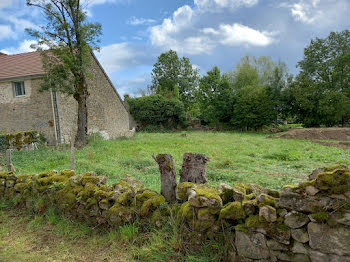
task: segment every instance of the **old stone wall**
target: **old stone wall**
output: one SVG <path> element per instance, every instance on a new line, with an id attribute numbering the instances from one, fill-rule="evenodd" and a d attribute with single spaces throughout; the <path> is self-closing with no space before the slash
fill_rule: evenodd
<path id="1" fill-rule="evenodd" d="M 24 80 L 26 96 L 17 97 L 14 95 L 13 84 L 12 82 L 0 82 L 0 132 L 7 132 L 22 131 L 35 130 L 40 133 L 44 134 L 49 143 L 54 144 L 56 143 L 55 129 L 54 124 L 54 119 L 50 92 L 39 92 L 41 80 L 39 79 L 31 79 L 27 80 Z"/>
<path id="2" fill-rule="evenodd" d="M 122 101 L 113 86 L 109 81 L 107 76 L 96 60 L 92 58 L 88 71 L 92 77 L 87 79 L 89 95 L 88 102 L 88 134 L 99 133 L 106 139 L 111 139 L 124 136 L 128 137 L 133 135 L 133 132 L 129 128 L 129 119 L 128 112 L 124 106 Z M 63 94 L 58 94 L 58 105 L 60 114 L 60 118 L 62 138 L 64 143 L 69 143 L 71 136 L 75 136 L 77 124 L 77 103 L 73 98 Z"/>
<path id="3" fill-rule="evenodd" d="M 128 177 L 112 185 L 108 185 L 105 178 L 90 172 L 77 176 L 74 171 L 48 172 L 37 175 L 15 175 L 11 173 L 0 173 L 0 198 L 15 200 L 18 205 L 25 205 L 31 208 L 38 208 L 32 201 L 38 196 L 45 199 L 42 205 L 53 205 L 64 214 L 70 217 L 82 220 L 93 225 L 107 225 L 114 226 L 132 222 L 150 223 L 159 228 L 171 217 L 175 217 L 184 239 L 189 239 L 194 245 L 198 245 L 210 239 L 227 248 L 226 261 L 306 261 L 321 262 L 332 261 L 337 262 L 350 261 L 350 170 L 342 166 L 319 169 L 311 175 L 310 180 L 294 185 L 285 186 L 281 192 L 264 188 L 258 185 L 236 183 L 233 187 L 222 183 L 218 188 L 186 182 L 177 185 L 176 193 L 179 203 L 167 205 L 163 196 L 156 192 L 143 187 L 142 183 L 132 177 Z"/>

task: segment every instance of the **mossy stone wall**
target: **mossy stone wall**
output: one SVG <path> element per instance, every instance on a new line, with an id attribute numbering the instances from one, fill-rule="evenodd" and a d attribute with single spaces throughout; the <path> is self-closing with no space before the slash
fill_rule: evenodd
<path id="1" fill-rule="evenodd" d="M 27 149 L 31 148 L 32 144 L 38 141 L 38 135 L 36 131 L 22 131 L 20 132 L 14 132 L 10 133 L 0 134 L 0 152 L 4 152 L 8 149 L 14 149 L 18 150 Z"/>
<path id="2" fill-rule="evenodd" d="M 177 186 L 177 203 L 169 205 L 159 193 L 145 188 L 141 182 L 132 177 L 127 177 L 112 185 L 108 185 L 106 177 L 98 176 L 93 172 L 77 175 L 74 171 L 66 170 L 59 173 L 54 171 L 33 175 L 16 175 L 12 173 L 0 173 L 0 198 L 15 200 L 16 204 L 41 211 L 52 205 L 66 216 L 94 225 L 116 226 L 136 221 L 161 227 L 171 216 L 175 218 L 183 238 L 195 245 L 199 245 L 210 239 L 227 248 L 227 261 L 350 261 L 350 169 L 340 166 L 325 169 L 314 178 L 296 185 L 285 186 L 281 192 L 264 188 L 258 185 L 237 183 L 232 186 L 223 184 L 217 187 L 185 182 Z M 42 206 L 34 205 L 34 199 L 39 197 L 45 199 Z"/>

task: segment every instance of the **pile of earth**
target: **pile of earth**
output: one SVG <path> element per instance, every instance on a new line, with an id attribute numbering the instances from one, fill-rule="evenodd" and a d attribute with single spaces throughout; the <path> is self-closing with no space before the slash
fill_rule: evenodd
<path id="1" fill-rule="evenodd" d="M 287 131 L 268 136 L 268 138 L 277 138 L 298 139 L 308 139 L 320 144 L 328 146 L 335 146 L 350 149 L 350 128 L 339 128 L 311 128 L 295 129 L 291 129 Z M 335 141 L 328 141 L 333 140 Z"/>

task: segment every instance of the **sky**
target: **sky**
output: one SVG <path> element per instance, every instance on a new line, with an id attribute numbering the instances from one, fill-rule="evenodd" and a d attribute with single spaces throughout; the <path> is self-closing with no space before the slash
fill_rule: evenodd
<path id="1" fill-rule="evenodd" d="M 274 61 L 283 60 L 287 65 L 291 74 L 298 73 L 297 62 L 303 58 L 303 50 L 315 37 L 326 38 L 330 32 L 350 29 L 350 0 L 83 0 L 87 5 L 88 19 L 102 24 L 101 50 L 96 55 L 120 94 L 137 95 L 151 83 L 151 71 L 160 54 L 171 49 L 177 51 L 180 57 L 184 56 L 189 57 L 193 66 L 199 69 L 202 76 L 216 65 L 224 72 L 232 70 L 243 55 L 270 56 Z M 23 30 L 27 27 L 36 29 L 45 24 L 45 20 L 39 8 L 25 6 L 25 0 L 0 0 L 0 52 L 12 54 L 32 51 L 30 45 L 36 42 Z"/>

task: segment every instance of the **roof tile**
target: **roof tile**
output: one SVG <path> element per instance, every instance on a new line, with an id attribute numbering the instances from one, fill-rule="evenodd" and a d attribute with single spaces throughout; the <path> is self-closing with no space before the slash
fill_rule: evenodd
<path id="1" fill-rule="evenodd" d="M 0 80 L 7 79 L 24 77 L 38 75 L 42 75 L 46 73 L 43 68 L 42 59 L 40 52 L 31 52 L 25 53 L 20 54 L 10 55 L 0 54 Z"/>

